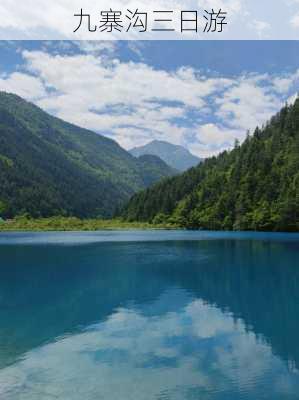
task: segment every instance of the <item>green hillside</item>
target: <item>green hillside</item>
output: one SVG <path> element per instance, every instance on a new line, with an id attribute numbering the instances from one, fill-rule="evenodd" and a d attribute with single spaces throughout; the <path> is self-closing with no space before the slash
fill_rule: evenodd
<path id="1" fill-rule="evenodd" d="M 134 193 L 164 177 L 173 175 L 174 171 L 160 160 L 155 164 L 151 159 L 147 164 L 146 160 L 138 160 L 122 148 L 114 141 L 92 132 L 78 127 L 51 116 L 32 104 L 14 95 L 0 92 L 0 216 L 7 218 L 26 213 L 34 217 L 45 217 L 57 215 L 84 217 L 104 217 L 111 216 L 117 207 L 121 206 Z"/>
<path id="2" fill-rule="evenodd" d="M 253 135 L 249 135 L 241 146 L 237 143 L 231 152 L 226 151 L 216 157 L 208 159 L 197 167 L 191 169 L 181 175 L 171 178 L 133 196 L 131 200 L 123 210 L 123 217 L 128 220 L 161 222 L 165 221 L 178 223 L 183 227 L 216 230 L 258 230 L 281 231 L 299 231 L 299 98 L 293 106 L 286 106 L 261 129 L 257 128 Z"/>

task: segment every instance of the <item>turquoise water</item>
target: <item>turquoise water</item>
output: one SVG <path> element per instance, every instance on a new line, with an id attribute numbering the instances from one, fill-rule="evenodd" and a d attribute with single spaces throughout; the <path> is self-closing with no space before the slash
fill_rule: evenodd
<path id="1" fill-rule="evenodd" d="M 288 400 L 299 399 L 299 235 L 275 234 L 147 231 L 143 232 L 51 233 L 18 233 L 0 234 L 0 399 L 7 400 L 168 400 L 194 399 L 205 400 Z"/>

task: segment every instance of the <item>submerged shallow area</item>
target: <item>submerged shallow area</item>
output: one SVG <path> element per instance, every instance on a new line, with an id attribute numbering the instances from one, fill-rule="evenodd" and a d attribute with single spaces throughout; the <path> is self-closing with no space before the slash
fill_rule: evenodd
<path id="1" fill-rule="evenodd" d="M 101 232 L 43 233 L 0 233 L 0 397 L 6 400 L 75 399 L 141 400 L 162 399 L 209 399 L 214 400 L 299 399 L 299 234 L 244 233 L 169 231 L 105 231 Z"/>

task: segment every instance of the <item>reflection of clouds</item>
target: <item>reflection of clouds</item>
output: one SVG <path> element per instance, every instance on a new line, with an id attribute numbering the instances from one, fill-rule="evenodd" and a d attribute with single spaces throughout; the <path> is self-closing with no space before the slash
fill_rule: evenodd
<path id="1" fill-rule="evenodd" d="M 209 399 L 217 398 L 220 392 L 233 395 L 242 393 L 242 398 L 259 398 L 265 391 L 275 399 L 284 395 L 298 393 L 299 387 L 298 374 L 289 372 L 280 359 L 273 355 L 269 346 L 258 341 L 253 333 L 247 333 L 241 320 L 236 321 L 230 314 L 225 314 L 215 307 L 207 304 L 200 300 L 194 300 L 176 312 L 174 311 L 157 316 L 147 316 L 137 310 L 119 309 L 104 322 L 91 327 L 82 333 L 66 337 L 27 353 L 24 359 L 0 371 L 0 397 L 9 400 L 19 399 L 24 400 L 57 399 L 132 399 L 137 400 L 162 398 L 175 400 L 194 396 L 207 395 Z"/>
<path id="2" fill-rule="evenodd" d="M 216 308 L 208 305 L 204 303 L 200 300 L 196 300 L 189 304 L 186 308 L 186 314 L 192 318 L 192 333 L 197 336 L 201 338 L 208 338 L 230 332 L 234 331 L 234 326 L 233 319 L 222 313 Z"/>

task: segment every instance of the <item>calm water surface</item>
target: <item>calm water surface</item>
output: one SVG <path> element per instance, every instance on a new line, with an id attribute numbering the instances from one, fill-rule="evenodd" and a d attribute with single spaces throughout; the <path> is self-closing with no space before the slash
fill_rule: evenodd
<path id="1" fill-rule="evenodd" d="M 0 234 L 0 400 L 180 400 L 184 399 L 215 400 L 299 400 L 299 236 L 283 234 L 224 233 L 148 231 L 144 232 L 51 233 L 18 233 Z"/>

